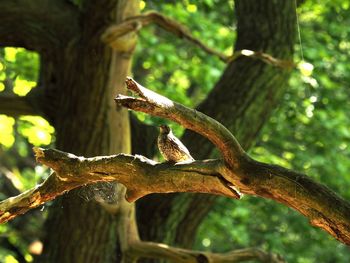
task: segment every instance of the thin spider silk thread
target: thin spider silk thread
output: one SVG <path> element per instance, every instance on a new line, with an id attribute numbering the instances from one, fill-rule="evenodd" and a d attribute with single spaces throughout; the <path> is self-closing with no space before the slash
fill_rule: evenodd
<path id="1" fill-rule="evenodd" d="M 302 62 L 304 62 L 303 47 L 302 48 L 301 33 L 299 19 L 297 11 L 297 0 L 294 0 L 295 10 L 296 19 L 297 25 L 297 30 L 299 43 Z"/>
<path id="2" fill-rule="evenodd" d="M 295 13 L 297 26 L 297 30 L 299 43 L 301 59 L 301 64 L 304 63 L 305 63 L 303 51 L 302 41 L 301 36 L 301 32 L 299 18 L 297 10 L 297 0 L 294 0 L 295 9 Z M 307 85 L 305 88 L 305 95 L 306 97 L 310 97 L 311 95 L 311 90 L 309 86 Z"/>

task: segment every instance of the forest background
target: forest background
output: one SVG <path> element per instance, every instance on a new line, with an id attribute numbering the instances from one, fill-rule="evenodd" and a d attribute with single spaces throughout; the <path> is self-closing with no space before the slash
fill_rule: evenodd
<path id="1" fill-rule="evenodd" d="M 350 3 L 346 1 L 326 1 L 306 0 L 295 9 L 297 31 L 294 46 L 294 61 L 297 66 L 290 70 L 288 85 L 276 108 L 250 145 L 249 153 L 258 160 L 279 165 L 308 174 L 313 179 L 326 185 L 346 199 L 350 200 L 350 117 L 350 73 Z M 225 252 L 236 248 L 256 247 L 282 255 L 288 262 L 310 263 L 315 262 L 350 262 L 350 252 L 348 248 L 321 230 L 311 227 L 307 219 L 289 208 L 270 200 L 247 196 L 238 202 L 221 197 L 216 199 L 214 205 L 201 224 L 195 236 L 193 247 L 198 250 L 209 250 L 215 252 Z M 194 45 L 154 26 L 150 26 L 141 30 L 133 59 L 132 71 L 134 79 L 161 94 L 190 107 L 195 107 L 207 97 L 227 65 L 217 57 L 208 54 Z M 35 163 L 31 147 L 36 146 L 55 147 L 55 130 L 48 120 L 38 116 L 14 116 L 0 114 L 0 196 L 1 200 L 30 188 L 47 176 L 48 170 Z M 198 2 L 184 1 L 140 1 L 141 12 L 156 10 L 186 25 L 195 37 L 199 38 L 209 46 L 228 55 L 233 53 L 233 44 L 237 37 L 234 1 L 208 0 Z M 6 263 L 19 262 L 30 262 L 36 257 L 33 253 L 33 244 L 45 236 L 43 227 L 51 202 L 43 206 L 10 223 L 0 225 L 0 258 L 4 258 Z M 17 47 L 5 47 L 0 50 L 0 96 L 11 92 L 23 97 L 38 85 L 41 59 L 38 53 Z M 136 118 L 147 125 L 156 126 L 165 121 L 137 113 Z M 94 202 L 91 189 L 79 189 L 77 196 L 84 202 Z M 180 138 L 184 131 L 179 125 L 173 125 L 174 133 Z M 159 158 L 153 136 L 149 142 L 154 144 L 150 152 Z"/>

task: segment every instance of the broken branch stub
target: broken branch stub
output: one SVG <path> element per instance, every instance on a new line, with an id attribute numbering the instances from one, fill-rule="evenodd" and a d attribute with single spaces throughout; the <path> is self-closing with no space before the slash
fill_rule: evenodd
<path id="1" fill-rule="evenodd" d="M 145 88 L 129 77 L 126 81 L 127 88 L 133 92 L 141 98 L 126 96 L 117 96 L 116 101 L 119 104 L 130 109 L 143 112 L 152 115 L 165 118 L 176 122 L 183 126 L 196 132 L 207 138 L 214 143 L 221 152 L 224 162 L 223 166 L 220 173 L 228 186 L 232 186 L 233 189 L 238 189 L 241 193 L 246 194 L 255 195 L 271 199 L 284 204 L 298 211 L 309 219 L 311 224 L 323 229 L 342 242 L 350 245 L 350 204 L 346 201 L 324 186 L 316 182 L 304 175 L 284 168 L 279 166 L 267 164 L 255 161 L 246 154 L 232 134 L 222 125 L 215 120 L 193 109 L 190 109 L 178 103 L 172 101 L 156 93 Z"/>
<path id="2" fill-rule="evenodd" d="M 304 175 L 279 166 L 258 162 L 249 157 L 240 146 L 232 134 L 218 122 L 201 113 L 174 102 L 143 87 L 129 78 L 127 82 L 131 88 L 139 97 L 117 96 L 116 101 L 123 106 L 172 120 L 208 138 L 218 147 L 222 154 L 224 160 L 198 160 L 193 162 L 176 164 L 158 163 L 142 156 L 121 154 L 110 156 L 100 156 L 92 158 L 79 157 L 72 154 L 52 149 L 34 149 L 38 161 L 50 167 L 55 171 L 41 184 L 19 195 L 0 202 L 0 223 L 5 222 L 70 190 L 90 183 L 115 181 L 121 183 L 127 187 L 127 197 L 130 202 L 151 193 L 163 193 L 188 192 L 216 194 L 233 198 L 239 198 L 239 194 L 234 190 L 238 188 L 242 194 L 254 195 L 275 200 L 296 210 L 308 218 L 311 224 L 321 228 L 343 243 L 350 245 L 350 204 L 326 187 L 316 182 Z"/>
<path id="3" fill-rule="evenodd" d="M 165 118 L 176 122 L 183 126 L 196 132 L 207 138 L 217 146 L 228 165 L 234 167 L 239 163 L 239 159 L 244 158 L 245 154 L 244 151 L 234 136 L 220 123 L 208 116 L 200 112 L 175 102 L 144 87 L 129 77 L 126 79 L 126 87 L 141 98 L 129 97 L 131 96 L 118 95 L 115 99 L 116 103 L 130 109 L 143 112 L 152 115 Z"/>

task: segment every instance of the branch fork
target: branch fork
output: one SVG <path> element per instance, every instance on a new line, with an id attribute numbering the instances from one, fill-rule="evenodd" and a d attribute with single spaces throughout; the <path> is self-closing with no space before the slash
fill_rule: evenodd
<path id="1" fill-rule="evenodd" d="M 311 225 L 322 228 L 341 242 L 350 245 L 350 204 L 337 195 L 326 187 L 312 180 L 305 175 L 277 166 L 255 161 L 247 155 L 235 138 L 222 124 L 200 112 L 172 101 L 142 86 L 131 78 L 127 78 L 126 82 L 127 88 L 139 97 L 119 95 L 115 98 L 117 104 L 127 108 L 171 120 L 204 136 L 214 143 L 221 153 L 223 159 L 213 160 L 199 160 L 187 163 L 178 163 L 174 165 L 155 162 L 144 157 L 122 154 L 89 158 L 80 157 L 53 149 L 34 148 L 38 162 L 51 167 L 54 171 L 42 184 L 17 196 L 0 202 L 0 223 L 5 222 L 70 190 L 90 183 L 115 181 L 127 186 L 126 197 L 128 201 L 132 202 L 148 194 L 156 193 L 190 192 L 215 194 L 235 198 L 240 198 L 242 194 L 256 195 L 264 198 L 268 198 L 284 204 L 298 211 L 310 220 Z"/>
<path id="2" fill-rule="evenodd" d="M 193 36 L 189 29 L 175 20 L 156 11 L 150 11 L 140 15 L 127 18 L 126 20 L 121 23 L 109 26 L 101 36 L 102 41 L 117 51 L 124 51 L 128 50 L 127 45 L 122 42 L 127 42 L 128 38 L 133 38 L 136 33 L 146 26 L 154 24 L 171 33 L 180 38 L 185 39 L 192 43 L 208 54 L 215 56 L 225 63 L 229 63 L 241 57 L 250 57 L 271 65 L 284 69 L 290 69 L 295 68 L 295 64 L 291 61 L 284 60 L 276 58 L 269 54 L 259 51 L 254 51 L 245 49 L 236 51 L 231 55 L 227 55 L 208 46 L 199 39 Z"/>

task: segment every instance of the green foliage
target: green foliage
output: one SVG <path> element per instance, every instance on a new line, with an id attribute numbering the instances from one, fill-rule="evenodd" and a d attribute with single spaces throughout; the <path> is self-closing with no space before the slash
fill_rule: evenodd
<path id="1" fill-rule="evenodd" d="M 343 24 L 350 24 L 348 16 L 348 6 L 330 0 L 327 5 L 319 5 L 310 1 L 302 6 L 300 20 L 301 24 L 302 42 L 305 60 L 313 65 L 313 71 L 306 74 L 305 70 L 300 71 L 305 74 L 301 76 L 295 71 L 290 82 L 290 88 L 283 98 L 282 105 L 271 119 L 269 124 L 265 128 L 257 147 L 252 151 L 255 155 L 268 161 L 270 155 L 283 159 L 276 164 L 289 163 L 293 169 L 305 171 L 309 175 L 331 187 L 345 197 L 350 199 L 350 177 L 346 171 L 350 171 L 350 154 L 349 150 L 350 134 L 350 120 L 347 114 L 350 110 L 349 98 L 350 94 L 348 90 L 350 63 L 349 59 L 350 47 L 345 43 L 350 36 L 350 30 Z M 321 14 L 313 17 L 314 8 Z M 265 154 L 261 155 L 262 150 Z"/>
<path id="2" fill-rule="evenodd" d="M 208 55 L 200 49 L 187 41 L 178 38 L 155 26 L 149 26 L 141 31 L 134 60 L 134 66 L 133 70 L 135 77 L 139 82 L 152 89 L 174 100 L 182 103 L 188 106 L 194 106 L 203 100 L 220 76 L 225 66 L 218 58 Z M 219 0 L 210 0 L 199 3 L 187 1 L 170 1 L 166 2 L 152 1 L 145 1 L 140 5 L 145 9 L 142 11 L 156 10 L 166 15 L 187 26 L 194 35 L 209 46 L 227 54 L 232 54 L 233 41 L 235 37 L 235 32 L 232 28 L 233 7 L 231 2 Z M 138 118 L 145 122 L 157 125 L 165 121 L 146 115 L 137 114 Z M 177 135 L 181 134 L 182 128 L 174 125 L 173 127 Z M 216 11 L 213 11 L 214 6 Z"/>
<path id="3" fill-rule="evenodd" d="M 298 43 L 296 47 L 296 61 L 300 61 L 299 70 L 293 72 L 288 91 L 284 96 L 280 107 L 273 115 L 263 130 L 255 148 L 251 152 L 252 156 L 262 161 L 277 164 L 304 172 L 316 180 L 328 186 L 345 198 L 350 199 L 350 153 L 349 149 L 350 137 L 350 121 L 348 112 L 350 112 L 350 93 L 348 88 L 350 65 L 349 57 L 350 51 L 350 34 L 349 4 L 344 1 L 328 1 L 321 3 L 317 1 L 307 1 L 299 10 L 302 48 L 305 61 L 301 61 L 301 51 Z M 290 262 L 350 262 L 349 249 L 318 228 L 312 228 L 306 219 L 295 211 L 271 201 L 246 196 L 242 201 L 236 202 L 220 198 L 217 207 L 210 214 L 200 229 L 197 242 L 197 249 L 206 248 L 206 239 L 212 240 L 207 248 L 220 252 L 248 246 L 257 246 L 281 254 Z"/>
<path id="4" fill-rule="evenodd" d="M 329 186 L 343 196 L 349 198 L 349 150 L 349 119 L 346 114 L 349 110 L 349 93 L 345 85 L 350 81 L 345 77 L 350 68 L 349 53 L 350 45 L 348 41 L 349 24 L 347 13 L 349 6 L 345 1 L 328 1 L 320 3 L 316 1 L 308 1 L 298 10 L 300 23 L 301 39 L 305 61 L 301 61 L 300 46 L 296 44 L 296 61 L 299 61 L 298 71 L 293 72 L 288 92 L 284 95 L 280 109 L 272 116 L 251 153 L 257 159 L 305 172 L 316 180 Z M 208 249 L 222 252 L 237 248 L 256 246 L 284 255 L 289 262 L 349 262 L 347 248 L 319 229 L 312 228 L 305 218 L 290 209 L 270 201 L 250 197 L 238 202 L 220 198 L 216 207 L 209 215 L 199 231 L 196 244 L 196 249 Z M 190 106 L 195 106 L 204 98 L 218 79 L 225 65 L 216 58 L 209 56 L 182 40 L 175 39 L 167 33 L 155 27 L 151 27 L 141 32 L 140 41 L 135 58 L 134 70 L 135 78 L 147 86 L 175 100 Z M 210 46 L 222 51 L 230 52 L 235 35 L 231 28 L 231 6 L 221 1 L 203 1 L 194 7 L 193 2 L 185 1 L 166 2 L 144 1 L 145 9 L 156 9 L 189 26 L 194 35 Z M 155 120 L 145 115 L 139 116 L 144 121 L 157 124 L 162 120 Z M 181 129 L 176 129 L 177 134 L 181 133 Z"/>
<path id="5" fill-rule="evenodd" d="M 38 78 L 39 66 L 39 57 L 37 53 L 28 51 L 22 48 L 16 48 L 8 47 L 0 50 L 0 92 L 12 92 L 20 96 L 25 96 L 31 89 L 35 87 Z M 51 143 L 54 130 L 47 121 L 40 117 L 35 117 L 31 116 L 21 117 L 16 120 L 14 118 L 0 115 L 0 147 L 10 148 L 15 141 L 16 132 L 20 136 L 25 137 L 32 145 L 48 145 Z"/>
<path id="6" fill-rule="evenodd" d="M 273 201 L 252 197 L 245 197 L 242 201 L 234 201 L 223 198 L 219 198 L 217 205 L 199 229 L 199 238 L 197 240 L 196 248 L 218 252 L 226 252 L 230 250 L 254 246 L 283 255 L 288 262 L 349 262 L 350 258 L 347 247 L 334 240 L 331 236 L 316 228 L 312 228 L 307 220 L 295 211 L 282 205 L 278 205 Z"/>
<path id="7" fill-rule="evenodd" d="M 40 117 L 30 116 L 24 116 L 16 118 L 9 117 L 5 115 L 0 115 L 0 184 L 1 200 L 18 193 L 33 187 L 47 175 L 48 170 L 40 166 L 35 166 L 31 149 L 31 146 L 50 145 L 53 141 L 54 128 L 44 119 Z M 28 51 L 22 48 L 15 48 L 9 47 L 0 49 L 0 92 L 7 93 L 14 93 L 20 96 L 24 96 L 30 92 L 36 85 L 38 77 L 39 67 L 39 57 L 37 53 Z M 0 225 L 0 254 L 1 262 L 18 262 L 14 253 L 2 246 L 2 242 L 8 242 L 19 250 L 23 255 L 28 263 L 34 259 L 28 252 L 28 246 L 33 239 L 37 237 L 43 220 L 43 215 L 41 212 L 40 216 L 32 217 L 29 214 L 27 221 L 19 227 L 16 219 L 10 224 Z M 14 188 L 10 191 L 6 191 L 8 188 L 2 177 L 6 174 L 7 178 Z M 5 154 L 5 150 L 10 152 L 13 154 Z"/>
<path id="8" fill-rule="evenodd" d="M 30 52 L 22 48 L 17 48 L 8 47 L 0 50 L 0 81 L 5 88 L 6 84 L 8 89 L 12 89 L 16 94 L 23 96 L 27 94 L 36 84 L 38 78 L 39 66 L 39 58 L 38 54 L 34 52 Z"/>
<path id="9" fill-rule="evenodd" d="M 262 132 L 251 154 L 259 160 L 302 171 L 349 199 L 350 195 L 350 150 L 350 120 L 348 116 L 350 109 L 350 93 L 347 86 L 350 81 L 350 41 L 350 21 L 348 0 L 322 1 L 309 0 L 299 8 L 302 49 L 305 61 L 301 61 L 299 44 L 296 45 L 296 59 L 299 63 L 298 69 L 293 72 L 288 91 L 284 96 L 280 107 L 274 114 Z M 252 197 L 246 197 L 240 201 L 232 201 L 221 197 L 201 227 L 197 236 L 196 248 L 222 252 L 237 248 L 256 246 L 282 254 L 290 262 L 350 262 L 350 256 L 347 248 L 319 229 L 312 228 L 304 217 L 284 206 L 271 201 Z M 154 26 L 150 26 L 141 31 L 134 61 L 133 72 L 137 81 L 174 100 L 193 107 L 203 100 L 219 78 L 225 66 L 218 58 L 208 55 L 193 45 Z M 228 54 L 232 52 L 233 43 L 236 37 L 233 21 L 233 1 L 214 0 L 194 1 L 141 1 L 141 8 L 145 11 L 155 9 L 188 26 L 191 32 L 209 46 Z M 34 185 L 47 172 L 37 167 L 24 167 L 19 160 L 29 158 L 31 154 L 30 145 L 51 145 L 54 141 L 54 129 L 43 118 L 27 116 L 15 119 L 0 114 L 0 165 L 8 168 L 12 175 L 12 181 L 18 190 L 22 191 Z M 0 93 L 12 90 L 19 95 L 25 95 L 36 85 L 39 69 L 39 56 L 35 53 L 16 48 L 0 49 Z M 5 235 L 26 254 L 28 242 L 9 225 L 0 225 L 0 234 Z M 143 121 L 156 125 L 165 121 L 140 114 L 136 115 Z M 0 249 L 0 258 L 4 258 L 7 262 L 13 262 L 10 252 Z M 4 149 L 18 153 L 5 160 L 2 156 Z M 33 229 L 39 229 L 41 220 L 33 217 Z M 182 128 L 174 125 L 176 135 L 181 135 Z M 81 0 L 70 0 L 80 7 Z M 1 199 L 7 197 L 2 193 Z"/>
<path id="10" fill-rule="evenodd" d="M 14 119 L 5 115 L 0 115 L 0 144 L 8 148 L 12 146 L 14 142 L 13 129 L 14 123 L 15 123 Z"/>

